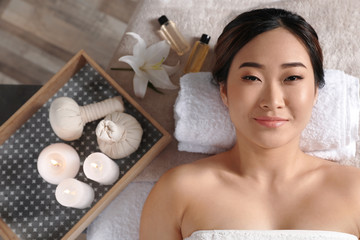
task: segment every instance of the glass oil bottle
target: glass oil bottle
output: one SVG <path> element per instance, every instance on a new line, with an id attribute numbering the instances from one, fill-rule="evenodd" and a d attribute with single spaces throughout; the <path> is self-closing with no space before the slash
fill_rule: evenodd
<path id="1" fill-rule="evenodd" d="M 210 40 L 210 36 L 206 34 L 202 34 L 200 40 L 196 41 L 193 47 L 184 70 L 185 73 L 194 72 L 198 72 L 200 71 L 209 50 L 209 46 L 208 44 Z"/>
<path id="2" fill-rule="evenodd" d="M 171 48 L 175 50 L 179 56 L 183 55 L 185 53 L 190 50 L 190 46 L 183 36 L 179 31 L 176 26 L 174 22 L 170 20 L 164 15 L 157 19 L 161 26 L 159 32 L 162 38 L 164 39 L 170 44 Z"/>

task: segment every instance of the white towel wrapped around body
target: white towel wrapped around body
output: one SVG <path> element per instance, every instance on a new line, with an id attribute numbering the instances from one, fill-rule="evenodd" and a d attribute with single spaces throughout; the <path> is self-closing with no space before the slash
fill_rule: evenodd
<path id="1" fill-rule="evenodd" d="M 356 142 L 358 138 L 359 114 L 359 80 L 338 70 L 325 70 L 325 87 L 319 90 L 319 94 L 317 102 L 314 107 L 311 119 L 309 123 L 302 133 L 300 144 L 300 148 L 304 151 L 316 156 L 325 158 L 347 164 L 355 165 L 354 161 L 356 149 Z M 212 83 L 212 75 L 208 72 L 201 72 L 199 73 L 191 73 L 183 76 L 180 80 L 180 91 L 174 107 L 175 122 L 176 126 L 174 134 L 179 143 L 177 148 L 181 151 L 197 152 L 210 154 L 222 152 L 232 147 L 236 139 L 234 127 L 230 119 L 227 109 L 221 100 L 218 86 Z"/>

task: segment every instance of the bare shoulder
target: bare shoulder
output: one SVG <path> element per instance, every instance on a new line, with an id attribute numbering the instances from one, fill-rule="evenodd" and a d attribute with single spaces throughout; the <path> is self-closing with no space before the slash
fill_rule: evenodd
<path id="1" fill-rule="evenodd" d="M 323 165 L 323 171 L 326 182 L 337 188 L 342 189 L 358 199 L 360 204 L 360 168 L 355 167 L 351 166 L 341 165 L 337 163 L 325 161 L 328 162 Z"/>
<path id="2" fill-rule="evenodd" d="M 218 156 L 210 156 L 210 157 L 198 160 L 192 163 L 181 165 L 172 169 L 167 172 L 161 177 L 156 185 L 156 188 L 163 189 L 171 189 L 170 191 L 174 193 L 180 195 L 177 197 L 182 197 L 186 192 L 188 195 L 190 190 L 194 189 L 196 190 L 197 186 L 202 187 L 204 182 L 208 182 L 213 177 L 214 173 L 218 167 L 217 162 Z"/>
<path id="3" fill-rule="evenodd" d="M 347 182 L 356 182 L 356 183 L 360 182 L 360 168 L 359 168 L 352 166 L 342 165 L 338 163 L 328 161 L 324 160 L 327 162 L 324 166 L 325 172 L 330 176 L 328 177 L 333 177 L 338 179 L 342 179 Z"/>
<path id="4" fill-rule="evenodd" d="M 206 174 L 208 163 L 208 159 L 196 161 L 196 162 L 175 167 L 164 174 L 155 185 L 151 191 L 145 203 L 142 214 L 140 228 L 140 239 L 182 239 L 180 226 L 184 212 L 188 203 L 201 185 L 202 179 L 206 179 L 202 175 Z"/>

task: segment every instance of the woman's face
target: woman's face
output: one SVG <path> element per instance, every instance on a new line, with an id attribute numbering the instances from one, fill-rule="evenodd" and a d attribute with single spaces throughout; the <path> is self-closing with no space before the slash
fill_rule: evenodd
<path id="1" fill-rule="evenodd" d="M 313 70 L 309 55 L 301 41 L 289 31 L 283 28 L 278 28 L 259 35 L 246 44 L 235 56 L 230 67 L 226 85 L 221 85 L 220 91 L 223 101 L 228 107 L 231 119 L 235 126 L 237 133 L 238 141 L 244 141 L 255 144 L 263 148 L 274 148 L 282 146 L 293 141 L 299 141 L 299 136 L 311 117 L 312 108 L 315 103 L 317 95 L 317 88 L 315 87 Z"/>

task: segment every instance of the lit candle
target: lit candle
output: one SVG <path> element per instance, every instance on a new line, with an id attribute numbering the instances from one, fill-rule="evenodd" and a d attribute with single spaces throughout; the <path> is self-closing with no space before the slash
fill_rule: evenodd
<path id="1" fill-rule="evenodd" d="M 96 152 L 91 154 L 85 159 L 83 166 L 83 169 L 86 176 L 86 177 L 99 183 L 105 185 L 110 185 L 112 184 L 118 179 L 119 175 L 119 166 L 112 160 L 104 154 L 100 152 Z"/>
<path id="2" fill-rule="evenodd" d="M 48 146 L 42 150 L 38 158 L 37 165 L 38 171 L 42 178 L 46 181 L 52 184 L 58 184 L 64 179 L 68 178 L 72 178 L 76 176 L 79 170 L 80 166 L 80 159 L 78 154 L 74 148 L 64 143 L 56 143 Z"/>
<path id="3" fill-rule="evenodd" d="M 77 208 L 81 209 L 85 208 L 90 207 L 94 199 L 94 190 L 87 184 L 72 178 L 68 178 L 60 182 L 56 189 L 55 195 L 58 202 L 63 206 Z"/>

